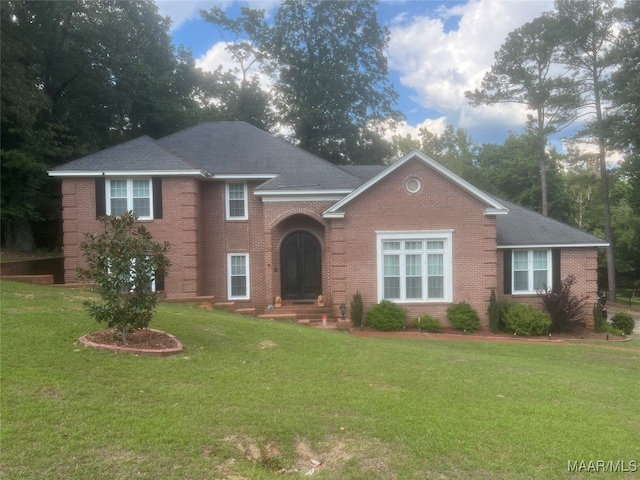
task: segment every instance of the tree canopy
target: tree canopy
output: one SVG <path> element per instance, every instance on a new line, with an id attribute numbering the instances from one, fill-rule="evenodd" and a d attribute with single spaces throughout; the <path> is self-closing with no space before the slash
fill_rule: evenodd
<path id="1" fill-rule="evenodd" d="M 502 46 L 495 54 L 496 60 L 482 82 L 482 90 L 468 91 L 464 94 L 470 99 L 473 106 L 508 102 L 521 104 L 534 112 L 529 118 L 527 127 L 534 132 L 537 145 L 542 213 L 549 216 L 549 206 L 547 176 L 547 138 L 549 134 L 558 132 L 577 118 L 580 104 L 577 85 L 564 69 L 554 70 L 552 65 L 558 61 L 562 42 L 560 24 L 554 15 L 544 14 L 534 20 L 511 32 Z"/>
<path id="2" fill-rule="evenodd" d="M 389 79 L 385 54 L 390 32 L 378 22 L 375 2 L 360 0 L 334 2 L 315 0 L 284 0 L 268 22 L 263 11 L 245 7 L 232 19 L 219 7 L 202 13 L 204 19 L 218 26 L 228 49 L 237 61 L 237 69 L 206 72 L 197 68 L 191 51 L 172 45 L 169 19 L 161 16 L 153 0 L 111 0 L 105 3 L 86 0 L 31 2 L 8 0 L 1 2 L 0 85 L 0 209 L 3 245 L 24 250 L 61 245 L 61 228 L 48 228 L 61 217 L 59 184 L 45 175 L 48 168 L 145 134 L 157 138 L 203 121 L 242 120 L 274 133 L 280 132 L 304 149 L 339 164 L 387 163 L 416 147 L 475 185 L 535 210 L 605 236 L 617 250 L 606 261 L 626 275 L 640 277 L 637 249 L 640 239 L 640 3 L 630 0 L 619 10 L 611 0 L 558 0 L 553 10 L 510 32 L 495 56 L 495 61 L 478 90 L 466 93 L 474 104 L 521 103 L 532 113 L 522 131 L 510 134 L 502 144 L 477 144 L 465 130 L 449 124 L 443 131 L 420 130 L 416 137 L 399 134 L 386 141 L 389 127 L 403 117 L 394 107 L 398 95 Z M 559 155 L 546 139 L 576 119 L 584 125 L 579 137 L 598 146 L 597 156 L 571 151 Z M 619 166 L 606 163 L 614 149 L 625 156 Z M 257 73 L 271 75 L 272 88 L 265 90 Z"/>
<path id="3" fill-rule="evenodd" d="M 228 47 L 242 67 L 250 58 L 259 59 L 263 69 L 273 76 L 275 91 L 274 102 L 282 125 L 293 132 L 293 141 L 302 148 L 337 164 L 358 163 L 380 163 L 389 152 L 381 138 L 382 128 L 403 116 L 393 107 L 398 95 L 387 77 L 387 63 L 384 51 L 389 39 L 389 31 L 378 23 L 375 2 L 364 0 L 329 2 L 317 0 L 285 0 L 280 5 L 271 24 L 263 21 L 263 12 L 244 8 L 239 19 L 229 19 L 218 8 L 202 14 L 205 19 L 231 32 L 236 39 L 242 28 L 248 40 L 236 40 Z"/>

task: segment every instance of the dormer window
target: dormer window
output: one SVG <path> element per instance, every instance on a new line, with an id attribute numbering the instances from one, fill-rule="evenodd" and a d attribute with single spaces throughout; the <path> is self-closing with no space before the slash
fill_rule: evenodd
<path id="1" fill-rule="evenodd" d="M 227 220 L 248 220 L 247 202 L 248 203 L 247 187 L 246 183 L 228 182 L 230 183 L 226 183 L 226 216 Z"/>

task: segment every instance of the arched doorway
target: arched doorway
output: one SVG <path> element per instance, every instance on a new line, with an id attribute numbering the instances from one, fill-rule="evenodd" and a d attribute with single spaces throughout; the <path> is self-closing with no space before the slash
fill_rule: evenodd
<path id="1" fill-rule="evenodd" d="M 281 261 L 281 295 L 283 299 L 291 300 L 310 299 L 316 298 L 322 291 L 321 258 L 321 246 L 316 237 L 307 231 L 295 231 L 287 236 L 282 244 L 280 255 Z"/>

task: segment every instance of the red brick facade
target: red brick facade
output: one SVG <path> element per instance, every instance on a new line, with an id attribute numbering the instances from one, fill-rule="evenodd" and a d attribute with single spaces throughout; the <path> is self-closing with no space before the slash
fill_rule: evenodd
<path id="1" fill-rule="evenodd" d="M 497 248 L 496 216 L 487 211 L 486 203 L 421 160 L 415 159 L 392 171 L 378 182 L 343 206 L 344 218 L 327 218 L 323 215 L 336 201 L 266 201 L 254 190 L 262 181 L 248 181 L 248 220 L 226 220 L 224 181 L 189 177 L 166 177 L 162 179 L 163 218 L 145 221 L 155 240 L 170 242 L 172 267 L 165 281 L 166 295 L 172 297 L 212 295 L 222 302 L 228 298 L 228 253 L 248 254 L 250 261 L 250 299 L 238 301 L 242 305 L 262 310 L 281 294 L 280 252 L 283 242 L 291 232 L 308 231 L 317 241 L 321 248 L 322 295 L 336 311 L 341 303 L 349 305 L 355 291 L 361 292 L 366 310 L 379 300 L 378 235 L 387 232 L 447 232 L 451 239 L 449 250 L 451 262 L 451 301 L 406 303 L 411 318 L 427 313 L 444 321 L 446 308 L 453 302 L 467 301 L 479 312 L 483 325 L 488 323 L 486 311 L 492 287 L 503 298 L 503 251 Z M 101 226 L 96 217 L 95 182 L 93 178 L 64 178 L 62 182 L 64 231 L 65 282 L 77 282 L 76 270 L 82 261 L 79 245 L 85 232 L 99 231 Z M 597 249 L 593 248 L 563 248 L 562 253 L 562 278 L 571 273 L 576 275 L 575 293 L 595 299 L 597 294 Z M 407 190 L 406 183 L 409 178 L 418 179 L 422 187 L 413 194 Z M 510 295 L 513 300 L 538 303 L 539 299 L 534 296 Z"/>
<path id="2" fill-rule="evenodd" d="M 583 321 L 589 325 L 593 325 L 593 316 L 590 308 L 597 302 L 598 290 L 598 274 L 597 270 L 598 260 L 597 247 L 585 248 L 561 248 L 560 277 L 563 281 L 569 275 L 575 276 L 576 282 L 572 288 L 574 294 L 585 301 L 585 309 L 583 313 Z M 515 301 L 542 308 L 542 299 L 537 294 L 504 294 L 504 289 L 500 288 L 504 281 L 504 258 L 505 250 L 498 250 L 497 298 Z"/>

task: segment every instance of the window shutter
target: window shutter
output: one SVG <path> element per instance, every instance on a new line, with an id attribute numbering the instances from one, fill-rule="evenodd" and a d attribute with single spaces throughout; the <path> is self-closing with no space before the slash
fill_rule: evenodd
<path id="1" fill-rule="evenodd" d="M 561 265 L 561 248 L 552 249 L 552 290 L 558 291 L 562 288 Z"/>
<path id="2" fill-rule="evenodd" d="M 162 274 L 158 274 L 155 278 L 155 291 L 158 292 L 162 292 L 165 290 L 164 279 L 164 275 Z"/>
<path id="3" fill-rule="evenodd" d="M 163 211 L 162 207 L 163 203 L 162 198 L 162 177 L 152 177 L 153 191 L 153 213 L 154 219 L 163 219 Z"/>
<path id="4" fill-rule="evenodd" d="M 503 266 L 504 270 L 503 274 L 504 282 L 504 294 L 512 294 L 512 249 L 503 249 Z"/>
<path id="5" fill-rule="evenodd" d="M 106 193 L 105 189 L 106 187 L 106 183 L 105 178 L 101 177 L 97 177 L 95 180 L 95 190 L 96 212 L 96 218 L 106 215 Z"/>

